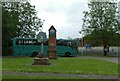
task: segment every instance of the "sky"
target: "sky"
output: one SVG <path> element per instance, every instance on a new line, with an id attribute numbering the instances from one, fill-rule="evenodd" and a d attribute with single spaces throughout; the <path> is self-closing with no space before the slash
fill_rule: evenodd
<path id="1" fill-rule="evenodd" d="M 46 33 L 48 37 L 48 31 L 52 24 L 56 29 L 57 31 L 57 38 L 61 38 L 65 39 L 70 38 L 80 38 L 83 36 L 78 32 L 81 31 L 83 22 L 84 15 L 83 13 L 84 11 L 88 11 L 88 4 L 89 0 L 29 0 L 32 5 L 35 5 L 35 8 L 37 12 L 37 16 L 43 20 L 45 20 L 44 24 L 43 25 L 43 32 L 47 32 Z M 119 1 L 120 1 L 120 0 L 116 0 Z"/>
<path id="2" fill-rule="evenodd" d="M 85 0 L 30 0 L 30 3 L 33 5 L 35 5 L 35 8 L 37 12 L 37 16 L 43 20 L 45 20 L 43 26 L 43 31 L 44 33 L 45 31 L 48 36 L 48 30 L 51 26 L 52 25 L 56 28 L 57 32 L 57 38 L 65 38 L 67 39 L 68 37 L 73 38 L 80 38 L 81 36 L 81 34 L 79 34 L 79 31 L 81 31 L 83 20 L 82 22 L 83 15 L 84 17 L 83 11 L 84 11 L 88 10 L 87 3 L 89 1 Z"/>

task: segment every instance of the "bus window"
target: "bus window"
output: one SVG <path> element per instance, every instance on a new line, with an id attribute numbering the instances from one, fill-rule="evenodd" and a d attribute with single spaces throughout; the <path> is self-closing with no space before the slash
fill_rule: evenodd
<path id="1" fill-rule="evenodd" d="M 22 45 L 23 44 L 23 40 L 21 39 L 17 39 L 16 41 L 16 45 Z"/>
<path id="2" fill-rule="evenodd" d="M 28 41 L 29 45 L 32 45 L 32 40 L 29 39 Z"/>
<path id="3" fill-rule="evenodd" d="M 37 45 L 37 40 L 33 39 L 35 40 L 32 40 L 32 45 Z"/>
<path id="4" fill-rule="evenodd" d="M 24 45 L 36 45 L 37 44 L 37 40 L 33 39 L 25 39 L 24 41 Z"/>
<path id="5" fill-rule="evenodd" d="M 28 45 L 29 44 L 28 40 L 24 40 L 24 45 Z"/>

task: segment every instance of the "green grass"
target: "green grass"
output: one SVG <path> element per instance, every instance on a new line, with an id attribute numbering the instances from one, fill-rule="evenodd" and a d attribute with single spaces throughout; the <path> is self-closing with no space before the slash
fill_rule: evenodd
<path id="1" fill-rule="evenodd" d="M 83 74 L 94 74 L 109 75 L 118 75 L 118 64 L 116 64 L 114 63 L 101 60 L 94 59 L 90 59 L 76 58 L 59 58 L 56 60 L 50 60 L 51 65 L 45 66 L 47 65 L 32 65 L 33 61 L 33 58 L 4 58 L 2 59 L 3 65 L 2 63 L 3 67 L 3 70 L 9 71 L 13 71 L 28 72 L 46 72 L 61 73 L 68 73 Z"/>
<path id="2" fill-rule="evenodd" d="M 61 78 L 57 77 L 49 77 L 45 76 L 47 77 L 43 77 L 31 76 L 33 77 L 25 76 L 3 76 L 2 80 L 3 79 L 2 81 L 20 81 L 18 80 L 27 81 L 102 81 L 100 80 L 105 81 L 119 81 L 116 79 L 111 80 L 109 79 L 86 79 L 74 78 L 68 77 L 70 78 L 62 77 L 63 78 L 59 77 Z"/>
<path id="3" fill-rule="evenodd" d="M 105 81 L 119 81 L 115 79 L 112 80 L 108 79 L 86 79 L 74 78 L 68 77 L 70 78 L 66 77 L 46 77 L 48 76 L 43 77 L 39 76 L 41 77 L 35 76 L 31 76 L 33 77 L 27 76 L 3 76 L 2 80 L 3 78 L 3 81 L 20 81 L 18 80 L 27 81 L 102 81 L 100 80 Z"/>
<path id="4" fill-rule="evenodd" d="M 0 70 L 2 70 L 2 58 L 0 58 Z"/>
<path id="5" fill-rule="evenodd" d="M 67 77 L 59 77 L 47 76 L 3 76 L 2 79 L 81 79 L 79 78 Z"/>

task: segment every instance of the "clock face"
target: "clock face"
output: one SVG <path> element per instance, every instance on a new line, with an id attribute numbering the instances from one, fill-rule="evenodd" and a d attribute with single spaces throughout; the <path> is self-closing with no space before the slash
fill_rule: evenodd
<path id="1" fill-rule="evenodd" d="M 50 36 L 52 36 L 56 33 L 55 32 L 52 28 L 52 30 L 50 30 Z"/>

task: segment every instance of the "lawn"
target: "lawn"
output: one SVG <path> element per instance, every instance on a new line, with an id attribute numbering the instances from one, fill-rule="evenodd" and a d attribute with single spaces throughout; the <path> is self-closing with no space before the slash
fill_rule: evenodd
<path id="1" fill-rule="evenodd" d="M 0 56 L 0 70 L 2 70 L 2 58 Z"/>
<path id="2" fill-rule="evenodd" d="M 31 76 L 33 77 L 29 76 L 3 76 L 2 79 L 81 79 L 79 78 L 67 77 L 59 77 L 47 76 Z"/>
<path id="3" fill-rule="evenodd" d="M 33 77 L 29 76 L 11 76 L 13 77 L 9 76 L 4 76 L 1 78 L 6 79 L 10 79 L 8 78 L 13 79 L 29 79 L 27 78 L 32 79 L 39 79 L 43 78 L 48 79 L 45 77 L 38 76 L 40 77 L 36 76 L 31 76 Z M 53 77 L 49 77 L 49 79 L 53 79 Z"/>
<path id="4" fill-rule="evenodd" d="M 2 61 L 2 68 L 3 66 L 2 70 L 10 71 L 31 72 L 45 72 L 60 73 L 66 73 L 73 74 L 71 73 L 78 74 L 93 74 L 108 75 L 118 75 L 118 64 L 116 64 L 114 63 L 101 60 L 93 59 L 76 58 L 59 58 L 56 60 L 50 60 L 51 65 L 32 65 L 33 61 L 34 58 L 27 58 L 23 57 L 25 58 L 3 58 Z"/>

